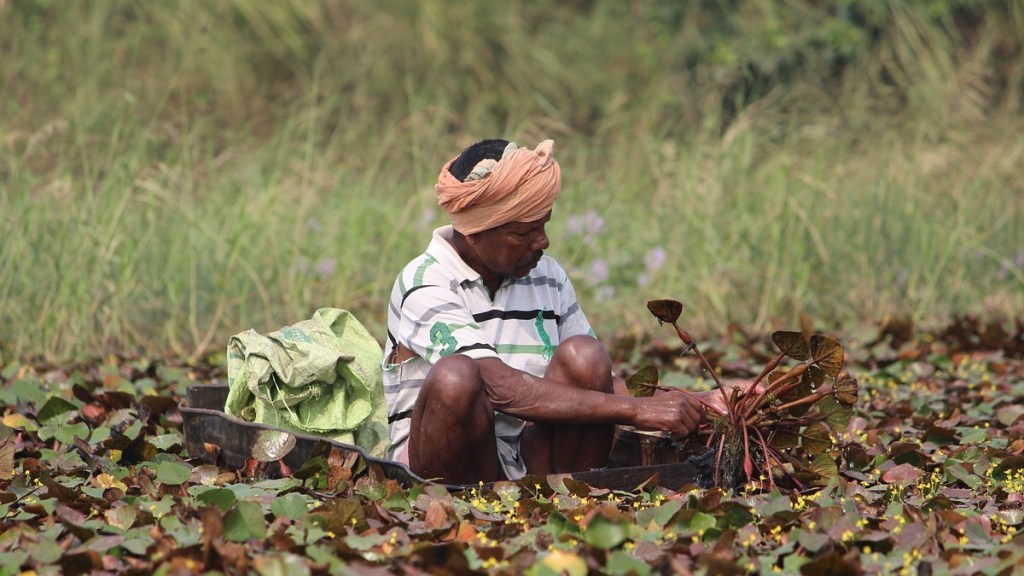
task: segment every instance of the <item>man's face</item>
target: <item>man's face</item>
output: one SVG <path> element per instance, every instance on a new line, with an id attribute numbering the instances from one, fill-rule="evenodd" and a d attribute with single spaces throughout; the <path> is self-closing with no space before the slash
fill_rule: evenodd
<path id="1" fill-rule="evenodd" d="M 543 218 L 532 222 L 512 222 L 475 234 L 473 239 L 474 247 L 481 264 L 487 271 L 481 271 L 484 276 L 497 276 L 505 278 L 519 278 L 525 276 L 537 265 L 545 249 L 549 248 L 549 241 L 544 228 L 552 215 L 549 211 Z"/>

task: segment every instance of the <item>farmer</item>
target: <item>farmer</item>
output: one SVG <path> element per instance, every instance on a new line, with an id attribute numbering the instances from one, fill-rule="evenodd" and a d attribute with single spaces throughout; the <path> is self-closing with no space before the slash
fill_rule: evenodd
<path id="1" fill-rule="evenodd" d="M 393 458 L 406 463 L 419 476 L 456 484 L 520 478 L 527 473 L 542 475 L 603 467 L 607 461 L 616 423 L 684 438 L 697 428 L 702 415 L 683 394 L 666 393 L 647 398 L 630 397 L 621 378 L 613 378 L 611 362 L 577 302 L 573 287 L 562 267 L 543 251 L 550 245 L 545 230 L 560 188 L 560 168 L 553 156 L 553 141 L 545 140 L 533 150 L 502 140 L 484 140 L 469 147 L 442 168 L 434 189 L 452 224 L 435 230 L 426 251 L 403 268 L 394 285 L 388 309 L 388 335 L 385 352 L 384 377 Z"/>

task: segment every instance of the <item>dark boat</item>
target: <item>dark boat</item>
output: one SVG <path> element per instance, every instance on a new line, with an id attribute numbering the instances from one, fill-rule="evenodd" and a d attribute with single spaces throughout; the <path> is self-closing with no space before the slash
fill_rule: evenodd
<path id="1" fill-rule="evenodd" d="M 237 470 L 244 469 L 253 457 L 260 436 L 268 431 L 286 432 L 294 438 L 296 444 L 280 458 L 289 470 L 298 470 L 317 455 L 326 456 L 331 455 L 347 462 L 361 461 L 361 470 L 376 477 L 394 480 L 405 486 L 427 483 L 428 479 L 421 478 L 402 463 L 370 456 L 360 447 L 315 436 L 287 431 L 267 425 L 249 422 L 228 415 L 223 411 L 228 391 L 228 385 L 189 385 L 186 396 L 186 406 L 181 406 L 186 448 L 191 456 L 205 462 Z M 679 446 L 664 436 L 637 432 L 627 428 L 618 427 L 608 467 L 570 474 L 572 478 L 593 487 L 632 492 L 642 486 L 659 485 L 672 490 L 707 484 L 705 461 L 708 457 L 685 446 Z M 460 490 L 467 486 L 446 485 L 449 489 Z"/>

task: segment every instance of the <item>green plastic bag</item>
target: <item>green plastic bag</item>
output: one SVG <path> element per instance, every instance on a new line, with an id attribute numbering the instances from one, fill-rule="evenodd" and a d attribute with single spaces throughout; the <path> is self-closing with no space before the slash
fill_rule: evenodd
<path id="1" fill-rule="evenodd" d="M 239 418 L 304 433 L 318 435 L 363 448 L 370 456 L 385 457 L 389 440 L 381 368 L 383 352 L 378 343 L 349 311 L 335 308 L 323 308 L 316 311 L 312 319 L 300 322 L 264 336 L 251 329 L 230 338 L 227 351 L 229 391 L 225 407 L 225 413 Z"/>

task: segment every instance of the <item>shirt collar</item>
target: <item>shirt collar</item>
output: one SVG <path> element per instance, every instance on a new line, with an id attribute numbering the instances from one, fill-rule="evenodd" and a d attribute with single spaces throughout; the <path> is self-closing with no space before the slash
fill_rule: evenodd
<path id="1" fill-rule="evenodd" d="M 461 257 L 450 242 L 454 231 L 451 225 L 438 228 L 433 231 L 432 238 L 427 249 L 427 254 L 431 256 L 446 268 L 463 281 L 475 282 L 481 279 L 482 275 L 467 264 Z"/>

